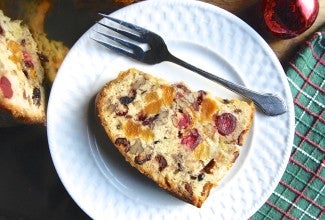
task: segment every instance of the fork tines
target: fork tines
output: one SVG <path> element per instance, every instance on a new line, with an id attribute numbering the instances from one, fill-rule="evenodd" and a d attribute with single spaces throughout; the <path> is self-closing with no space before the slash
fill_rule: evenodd
<path id="1" fill-rule="evenodd" d="M 97 23 L 116 32 L 133 40 L 138 41 L 142 43 L 145 43 L 143 36 L 146 32 L 144 29 L 137 26 L 133 24 L 128 23 L 124 21 L 111 17 L 107 15 L 99 13 L 103 16 L 103 17 L 118 24 L 123 27 L 128 29 L 134 32 L 134 33 L 122 30 L 105 24 L 98 22 Z"/>
<path id="2" fill-rule="evenodd" d="M 112 22 L 108 23 L 104 23 L 101 21 L 95 22 L 105 28 L 100 30 L 102 31 L 93 30 L 101 36 L 104 37 L 103 40 L 92 38 L 93 40 L 106 47 L 112 50 L 116 51 L 125 55 L 133 57 L 143 51 L 142 47 L 139 46 L 139 44 L 147 43 L 146 42 L 145 34 L 148 32 L 147 30 L 130 23 L 111 17 L 105 14 L 99 13 L 102 16 Z"/>

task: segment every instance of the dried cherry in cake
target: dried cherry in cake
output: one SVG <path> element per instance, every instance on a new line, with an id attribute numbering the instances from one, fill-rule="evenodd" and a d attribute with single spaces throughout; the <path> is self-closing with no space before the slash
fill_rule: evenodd
<path id="1" fill-rule="evenodd" d="M 28 68 L 33 68 L 34 66 L 34 64 L 33 64 L 31 55 L 26 51 L 22 51 L 24 62 L 25 66 Z"/>
<path id="2" fill-rule="evenodd" d="M 177 127 L 180 129 L 185 129 L 189 126 L 191 122 L 191 118 L 189 114 L 185 113 L 184 112 L 181 116 L 181 117 L 178 122 Z"/>
<path id="3" fill-rule="evenodd" d="M 225 136 L 231 134 L 235 129 L 237 125 L 237 120 L 235 116 L 233 114 L 229 113 L 223 113 L 220 115 L 216 115 L 213 117 L 215 125 L 219 133 L 220 134 Z"/>
<path id="4" fill-rule="evenodd" d="M 197 147 L 201 140 L 201 137 L 196 128 L 194 128 L 186 135 L 181 138 L 181 144 L 185 145 L 188 149 L 193 150 Z"/>
<path id="5" fill-rule="evenodd" d="M 13 92 L 10 81 L 9 81 L 7 77 L 3 76 L 2 76 L 0 80 L 0 88 L 4 97 L 9 99 L 13 96 Z"/>

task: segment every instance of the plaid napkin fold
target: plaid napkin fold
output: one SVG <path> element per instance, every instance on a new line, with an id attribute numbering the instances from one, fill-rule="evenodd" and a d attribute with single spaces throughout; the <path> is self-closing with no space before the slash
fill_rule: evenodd
<path id="1" fill-rule="evenodd" d="M 254 219 L 325 219 L 325 168 L 325 117 L 324 113 L 325 105 L 325 25 L 309 39 L 298 52 L 293 62 L 290 62 L 286 71 L 287 77 L 293 97 L 295 113 L 295 133 L 293 146 L 289 162 L 280 182 L 273 193 L 268 200 L 251 218 Z"/>

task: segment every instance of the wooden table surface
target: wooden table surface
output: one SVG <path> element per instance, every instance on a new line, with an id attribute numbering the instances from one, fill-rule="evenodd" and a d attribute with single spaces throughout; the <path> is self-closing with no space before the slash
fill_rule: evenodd
<path id="1" fill-rule="evenodd" d="M 313 33 L 319 29 L 320 27 L 325 25 L 325 0 L 319 0 L 320 7 L 318 16 L 314 24 L 305 32 L 298 36 L 294 38 L 288 39 L 283 39 L 272 36 L 267 32 L 262 24 L 260 8 L 261 0 L 204 0 L 204 1 L 215 5 L 225 9 L 231 12 L 239 17 L 247 23 L 257 31 L 268 43 L 277 55 L 283 66 L 285 66 L 288 60 L 290 60 L 299 47 L 300 44 L 305 40 Z"/>

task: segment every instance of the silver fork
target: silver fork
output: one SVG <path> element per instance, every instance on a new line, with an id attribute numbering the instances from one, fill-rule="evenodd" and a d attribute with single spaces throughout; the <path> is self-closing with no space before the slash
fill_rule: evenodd
<path id="1" fill-rule="evenodd" d="M 274 116 L 282 114 L 286 112 L 287 108 L 284 102 L 276 95 L 268 93 L 263 94 L 250 90 L 245 87 L 226 80 L 203 70 L 196 67 L 176 57 L 170 53 L 163 39 L 158 35 L 148 30 L 130 23 L 100 13 L 100 15 L 120 25 L 122 28 L 98 22 L 97 23 L 102 26 L 109 29 L 114 32 L 115 32 L 120 36 L 95 31 L 107 40 L 102 40 L 91 38 L 100 44 L 114 51 L 144 63 L 149 64 L 156 64 L 165 61 L 169 61 L 184 67 L 222 85 L 227 88 L 253 101 L 255 105 L 267 115 Z M 150 48 L 146 50 L 139 46 L 139 43 L 146 44 Z M 125 30 L 129 28 L 129 31 Z"/>

